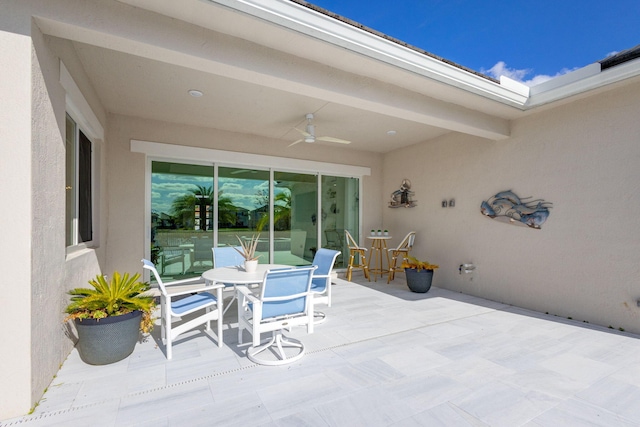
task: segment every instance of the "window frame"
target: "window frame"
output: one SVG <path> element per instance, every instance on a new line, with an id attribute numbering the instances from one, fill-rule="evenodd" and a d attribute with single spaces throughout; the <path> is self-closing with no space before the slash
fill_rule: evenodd
<path id="1" fill-rule="evenodd" d="M 65 141 L 67 140 L 66 129 L 67 119 L 73 123 L 73 151 L 73 183 L 66 183 L 65 191 L 74 191 L 73 198 L 73 208 L 71 229 L 67 229 L 67 214 L 69 209 L 65 194 L 65 243 L 67 250 L 78 250 L 97 246 L 96 231 L 96 167 L 95 144 L 93 140 L 84 129 L 71 111 L 67 111 L 65 115 Z M 89 209 L 91 239 L 81 241 L 81 213 L 80 192 L 82 188 L 80 173 L 82 160 L 80 155 L 81 149 L 81 133 L 89 144 L 90 150 L 89 166 L 90 170 L 89 174 L 90 178 L 89 189 L 90 192 Z M 65 173 L 69 173 L 69 164 L 65 158 Z M 68 233 L 72 234 L 70 239 Z"/>
<path id="2" fill-rule="evenodd" d="M 67 255 L 87 249 L 99 247 L 100 226 L 99 222 L 100 200 L 100 170 L 101 144 L 104 140 L 104 128 L 66 67 L 62 61 L 59 61 L 60 83 L 65 92 L 65 111 L 63 133 L 64 142 L 66 151 L 66 119 L 67 115 L 75 122 L 76 128 L 81 131 L 91 144 L 91 203 L 91 219 L 92 239 L 85 242 L 78 242 L 76 226 L 71 232 L 73 236 L 71 245 L 67 245 L 67 213 L 66 188 L 65 191 L 65 209 L 64 213 L 65 245 Z M 77 176 L 77 162 L 74 161 L 74 175 Z M 73 211 L 77 217 L 77 200 Z M 65 183 L 67 166 L 65 157 Z M 79 140 L 74 134 L 74 141 Z"/>

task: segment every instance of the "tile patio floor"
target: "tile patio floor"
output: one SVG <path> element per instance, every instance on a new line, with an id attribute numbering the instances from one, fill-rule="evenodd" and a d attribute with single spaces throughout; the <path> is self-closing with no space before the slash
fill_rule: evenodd
<path id="1" fill-rule="evenodd" d="M 173 361 L 167 361 L 156 341 L 159 328 L 125 360 L 108 366 L 90 366 L 83 363 L 75 350 L 69 356 L 32 415 L 1 421 L 1 426 L 350 426 L 640 426 L 640 337 L 634 335 L 547 315 L 436 288 L 425 294 L 409 293 L 400 274 L 390 286 L 382 281 L 368 283 L 358 276 L 353 284 L 338 278 L 333 288 L 334 306 L 324 310 L 330 319 L 307 336 L 302 328 L 292 331 L 306 343 L 308 353 L 299 362 L 279 368 L 253 365 L 237 346 L 234 308 L 227 312 L 223 348 L 217 348 L 215 339 L 196 332 L 175 344 Z"/>

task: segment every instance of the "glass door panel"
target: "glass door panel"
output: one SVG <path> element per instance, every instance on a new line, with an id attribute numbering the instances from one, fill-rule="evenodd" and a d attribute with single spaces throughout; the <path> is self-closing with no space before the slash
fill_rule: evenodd
<path id="1" fill-rule="evenodd" d="M 281 172 L 275 171 L 274 176 L 274 217 L 273 221 L 274 233 L 273 243 L 274 247 L 274 262 L 279 264 L 296 265 L 306 265 L 310 264 L 317 249 L 317 215 L 318 211 L 317 176 L 308 174 Z"/>
<path id="2" fill-rule="evenodd" d="M 341 251 L 341 255 L 336 259 L 335 268 L 341 268 L 346 267 L 345 260 L 348 260 L 349 252 L 344 236 L 345 228 L 357 237 L 359 228 L 359 180 L 355 178 L 349 178 L 330 176 L 322 176 L 322 207 L 321 211 L 322 219 L 322 247 Z"/>
<path id="3" fill-rule="evenodd" d="M 152 165 L 151 188 L 151 258 L 164 281 L 198 276 L 204 271 L 212 267 L 213 225 L 213 166 L 205 166 L 153 161 Z"/>
<path id="4" fill-rule="evenodd" d="M 249 239 L 254 235 L 259 235 L 259 243 L 256 250 L 256 254 L 262 264 L 269 263 L 269 240 L 270 236 L 269 219 L 269 171 L 224 167 L 218 167 L 218 246 L 239 246 L 238 238 L 245 240 Z"/>

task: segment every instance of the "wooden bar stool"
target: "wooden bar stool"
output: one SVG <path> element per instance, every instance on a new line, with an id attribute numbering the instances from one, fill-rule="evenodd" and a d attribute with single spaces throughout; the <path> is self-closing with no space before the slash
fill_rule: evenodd
<path id="1" fill-rule="evenodd" d="M 346 276 L 346 281 L 351 281 L 351 278 L 353 269 L 358 269 L 362 268 L 366 279 L 370 280 L 369 272 L 365 254 L 367 250 L 365 247 L 360 247 L 356 242 L 348 230 L 344 229 L 347 242 L 349 248 L 350 256 Z M 355 264 L 355 260 L 356 254 L 359 255 L 359 262 Z"/>
<path id="2" fill-rule="evenodd" d="M 403 240 L 396 248 L 392 248 L 388 249 L 392 256 L 391 262 L 389 266 L 388 284 L 392 280 L 394 280 L 395 272 L 397 270 L 401 270 L 402 268 L 398 266 L 398 258 L 400 258 L 400 266 L 402 263 L 408 257 L 411 250 L 414 244 L 415 238 L 415 232 L 411 230 Z"/>

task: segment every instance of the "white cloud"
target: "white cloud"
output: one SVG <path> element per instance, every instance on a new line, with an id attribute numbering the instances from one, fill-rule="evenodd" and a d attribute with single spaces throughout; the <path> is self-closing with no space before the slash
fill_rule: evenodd
<path id="1" fill-rule="evenodd" d="M 501 76 L 504 76 L 524 84 L 531 87 L 568 73 L 575 70 L 565 68 L 552 76 L 551 75 L 539 74 L 527 79 L 526 77 L 534 71 L 531 69 L 521 69 L 509 68 L 504 61 L 499 61 L 494 66 L 487 70 L 481 68 L 481 72 L 497 79 Z"/>

